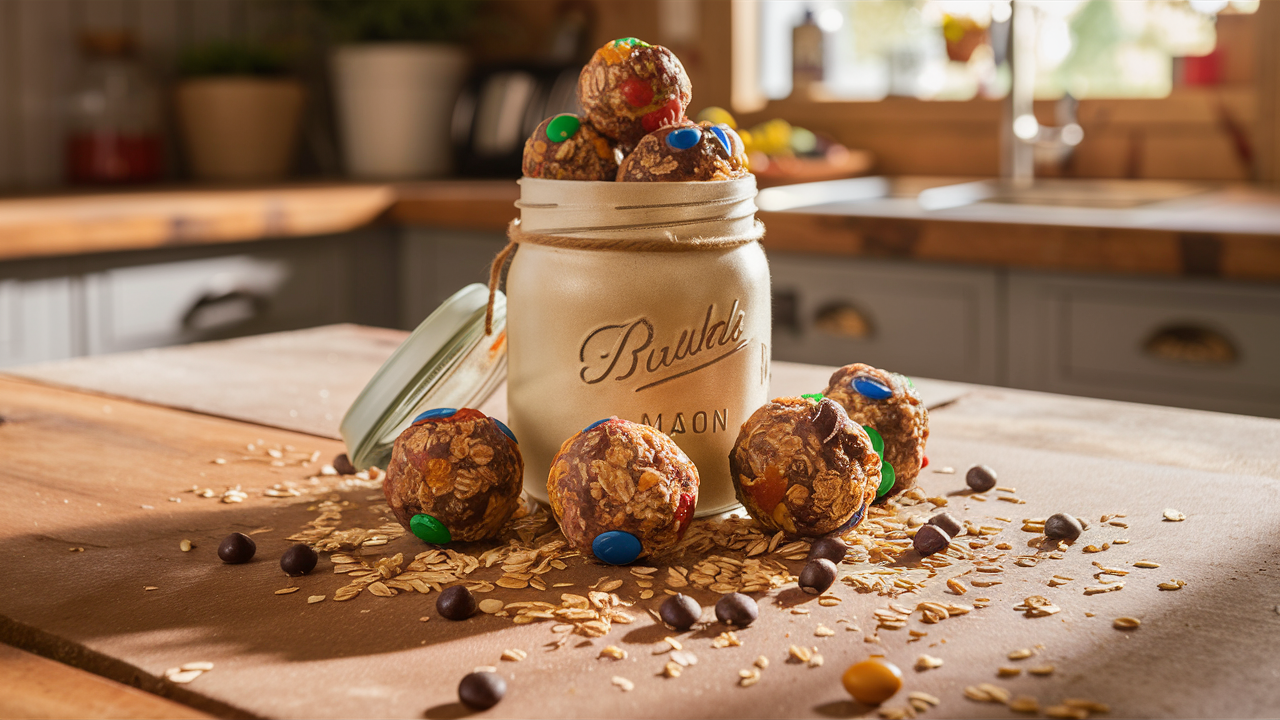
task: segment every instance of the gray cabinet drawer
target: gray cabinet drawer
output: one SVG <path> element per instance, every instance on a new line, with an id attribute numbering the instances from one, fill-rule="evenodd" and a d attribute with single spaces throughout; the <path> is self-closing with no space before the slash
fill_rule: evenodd
<path id="1" fill-rule="evenodd" d="M 4 367 L 73 357 L 78 351 L 77 315 L 75 308 L 77 289 L 74 278 L 67 275 L 64 267 L 42 267 L 37 264 L 15 263 L 5 267 L 0 279 L 0 367 Z"/>
<path id="2" fill-rule="evenodd" d="M 316 238 L 298 242 L 276 243 L 267 248 L 242 246 L 237 253 L 223 248 L 173 261 L 171 254 L 143 255 L 105 259 L 86 267 L 84 276 L 87 342 L 89 354 L 131 350 L 338 322 L 344 319 L 349 293 L 341 246 L 332 238 Z"/>
<path id="3" fill-rule="evenodd" d="M 1213 410 L 1280 417 L 1280 288 L 1209 282 L 1087 278 L 1019 273 L 1010 276 L 1010 382 L 1017 387 Z"/>
<path id="4" fill-rule="evenodd" d="M 998 362 L 998 274 L 993 270 L 948 268 L 906 263 L 817 256 L 774 252 L 769 255 L 774 296 L 774 359 L 829 365 L 863 362 L 899 372 L 933 378 L 994 384 L 1000 381 Z"/>
<path id="5" fill-rule="evenodd" d="M 415 228 L 405 231 L 400 265 L 401 305 L 401 327 L 413 329 L 451 295 L 468 284 L 479 282 L 488 285 L 490 262 L 506 246 L 507 238 L 499 233 L 479 231 L 442 230 Z"/>

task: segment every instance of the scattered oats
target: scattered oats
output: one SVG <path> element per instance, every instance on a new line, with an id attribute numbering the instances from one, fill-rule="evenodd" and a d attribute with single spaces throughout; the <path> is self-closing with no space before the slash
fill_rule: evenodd
<path id="1" fill-rule="evenodd" d="M 1126 523 L 1118 520 L 1110 520 L 1107 524 L 1111 526 L 1127 529 L 1130 526 Z"/>
<path id="2" fill-rule="evenodd" d="M 1160 567 L 1161 564 L 1146 560 L 1142 560 L 1134 563 L 1133 564 L 1134 567 L 1146 569 L 1152 569 Z"/>
<path id="3" fill-rule="evenodd" d="M 948 500 L 944 497 L 939 496 L 937 497 L 930 497 L 925 500 L 930 503 L 936 507 L 942 507 L 948 505 Z"/>
<path id="4" fill-rule="evenodd" d="M 942 666 L 944 662 L 941 658 L 936 657 L 926 654 L 920 654 L 916 660 L 914 667 L 916 671 L 924 671 L 930 669 L 934 669 Z"/>
<path id="5" fill-rule="evenodd" d="M 1129 539 L 1125 538 L 1118 539 L 1112 540 L 1112 544 L 1120 545 L 1130 543 Z"/>
<path id="6" fill-rule="evenodd" d="M 1085 546 L 1082 550 L 1086 553 L 1095 553 L 1102 552 L 1103 548 L 1102 548 L 1092 544 Z"/>
<path id="7" fill-rule="evenodd" d="M 1015 712 L 1024 713 L 1030 713 L 1034 714 L 1039 712 L 1039 704 L 1035 697 L 1027 696 L 1019 696 L 1012 699 L 1008 704 L 1009 709 Z"/>
<path id="8" fill-rule="evenodd" d="M 841 604 L 842 599 L 837 596 L 825 595 L 819 597 L 818 602 L 819 605 L 825 607 L 832 607 Z"/>
<path id="9" fill-rule="evenodd" d="M 788 650 L 789 658 L 801 663 L 808 663 L 812 656 L 811 651 L 806 648 L 792 644 Z"/>
<path id="10" fill-rule="evenodd" d="M 223 458 L 215 458 L 212 462 L 213 464 L 217 464 L 221 465 L 226 464 L 226 460 Z"/>
<path id="11" fill-rule="evenodd" d="M 1166 508 L 1163 513 L 1163 517 L 1165 521 L 1174 522 L 1180 522 L 1186 520 L 1186 515 L 1180 511 L 1170 508 Z"/>
<path id="12" fill-rule="evenodd" d="M 671 652 L 670 660 L 684 667 L 688 667 L 697 664 L 697 658 L 693 653 L 685 650 L 679 650 Z"/>
<path id="13" fill-rule="evenodd" d="M 521 649 L 506 649 L 499 658 L 504 661 L 518 662 L 524 660 L 527 656 L 527 652 Z"/>
<path id="14" fill-rule="evenodd" d="M 676 678 L 680 676 L 683 671 L 682 665 L 672 661 L 667 661 L 664 666 L 663 673 L 664 677 L 672 678 Z"/>
<path id="15" fill-rule="evenodd" d="M 917 691 L 913 691 L 908 694 L 909 701 L 919 701 L 931 706 L 936 706 L 940 704 L 940 699 L 928 693 Z"/>
<path id="16" fill-rule="evenodd" d="M 812 654 L 807 664 L 809 668 L 821 667 L 824 663 L 824 659 L 822 655 L 815 651 Z"/>
<path id="17" fill-rule="evenodd" d="M 1005 486 L 998 486 L 993 489 L 999 492 L 1016 493 L 1016 488 L 1009 487 Z"/>
<path id="18" fill-rule="evenodd" d="M 616 660 L 624 660 L 628 655 L 627 651 L 614 645 L 608 645 L 601 650 L 598 657 L 610 657 Z"/>
<path id="19" fill-rule="evenodd" d="M 1120 581 L 1111 584 L 1089 587 L 1084 588 L 1084 595 L 1092 595 L 1121 590 L 1124 586 L 1124 582 Z"/>
<path id="20" fill-rule="evenodd" d="M 834 636 L 835 632 L 831 629 L 823 625 L 818 625 L 813 634 L 818 637 L 827 637 Z"/>
<path id="21" fill-rule="evenodd" d="M 967 593 L 968 589 L 963 583 L 956 578 L 951 578 L 946 581 L 947 586 L 955 595 L 962 595 Z"/>
<path id="22" fill-rule="evenodd" d="M 497 672 L 497 668 L 494 666 L 478 666 L 474 668 L 473 672 Z"/>
<path id="23" fill-rule="evenodd" d="M 647 589 L 640 592 L 640 599 L 649 599 L 653 597 L 654 593 L 652 590 Z"/>
<path id="24" fill-rule="evenodd" d="M 597 588 L 601 592 L 611 592 L 621 587 L 625 581 L 621 580 L 612 580 L 605 583 Z"/>
<path id="25" fill-rule="evenodd" d="M 790 613 L 794 615 L 807 615 L 811 612 L 808 608 L 794 607 L 796 608 L 791 608 Z"/>
<path id="26" fill-rule="evenodd" d="M 624 692 L 628 692 L 634 689 L 635 686 L 633 682 L 626 678 L 619 676 L 613 676 L 611 680 L 612 684 L 618 687 Z"/>
<path id="27" fill-rule="evenodd" d="M 1120 630 L 1130 630 L 1138 628 L 1140 624 L 1140 620 L 1129 616 L 1123 616 L 1113 620 L 1113 628 Z"/>
<path id="28" fill-rule="evenodd" d="M 203 674 L 203 670 L 188 670 L 186 671 L 171 672 L 166 674 L 166 678 L 171 682 L 181 684 L 189 683 Z"/>
<path id="29" fill-rule="evenodd" d="M 1051 664 L 1045 664 L 1047 665 L 1036 666 L 1028 668 L 1027 672 L 1032 675 L 1041 676 L 1046 676 L 1051 675 L 1054 671 L 1056 667 Z"/>
<path id="30" fill-rule="evenodd" d="M 722 648 L 734 646 L 741 646 L 742 643 L 733 631 L 722 632 L 722 633 L 712 640 L 712 648 Z"/>
<path id="31" fill-rule="evenodd" d="M 149 509 L 154 509 L 154 506 L 144 504 L 139 507 L 142 509 L 146 509 L 151 510 Z"/>
<path id="32" fill-rule="evenodd" d="M 760 670 L 752 668 L 754 669 L 740 670 L 739 673 L 739 685 L 742 687 L 749 687 L 759 682 L 761 675 Z"/>
<path id="33" fill-rule="evenodd" d="M 933 472 L 939 474 L 953 474 L 956 472 L 954 467 L 946 466 L 935 469 Z"/>
<path id="34" fill-rule="evenodd" d="M 489 599 L 481 600 L 478 605 L 479 609 L 484 613 L 489 614 L 494 614 L 504 609 L 504 602 L 501 600 L 490 598 Z"/>
<path id="35" fill-rule="evenodd" d="M 334 476 L 338 475 L 337 470 L 331 465 L 327 464 L 322 466 L 320 470 L 320 474 L 324 476 Z"/>
<path id="36" fill-rule="evenodd" d="M 179 547 L 182 552 L 190 552 L 194 546 L 189 539 L 184 539 L 180 541 Z"/>
<path id="37" fill-rule="evenodd" d="M 1187 584 L 1186 581 L 1178 579 L 1173 579 L 1169 582 L 1159 583 L 1157 587 L 1161 590 L 1168 591 L 1179 590 Z"/>
<path id="38" fill-rule="evenodd" d="M 663 650 L 664 653 L 668 650 L 682 650 L 683 648 L 681 643 L 675 638 L 667 635 L 663 640 L 669 647 Z"/>
<path id="39" fill-rule="evenodd" d="M 274 592 L 274 594 L 279 595 L 284 595 L 293 593 L 299 591 L 301 587 L 288 587 L 279 589 Z"/>
<path id="40" fill-rule="evenodd" d="M 318 603 L 323 601 L 326 599 L 326 595 L 312 595 L 314 596 L 309 596 L 307 601 L 309 605 L 310 604 Z"/>
<path id="41" fill-rule="evenodd" d="M 423 616 L 419 618 L 420 623 L 421 622 L 427 622 L 431 619 L 430 618 L 429 616 Z"/>
<path id="42" fill-rule="evenodd" d="M 991 699 L 990 702 L 1006 703 L 1010 700 L 1011 694 L 1008 690 L 988 683 L 979 683 L 977 687 L 980 690 L 986 692 Z"/>
<path id="43" fill-rule="evenodd" d="M 767 657 L 763 655 L 759 655 L 755 660 L 753 664 L 758 668 L 762 669 L 766 669 L 769 665 L 769 661 Z"/>
<path id="44" fill-rule="evenodd" d="M 73 547 L 68 549 L 71 552 L 85 552 L 85 549 L 82 547 Z"/>
<path id="45" fill-rule="evenodd" d="M 997 669 L 997 675 L 1000 677 L 1013 677 L 1021 674 L 1021 669 L 1019 668 L 1007 666 L 1002 666 Z"/>
<path id="46" fill-rule="evenodd" d="M 1048 718 L 1062 719 L 1085 720 L 1089 717 L 1089 711 L 1082 708 L 1075 708 L 1065 705 L 1055 705 L 1044 708 L 1044 713 Z"/>
<path id="47" fill-rule="evenodd" d="M 996 580 L 974 580 L 970 583 L 975 587 L 984 588 L 1002 584 L 1002 581 Z"/>
<path id="48" fill-rule="evenodd" d="M 1003 495 L 997 496 L 997 500 L 1004 501 L 1015 504 L 1024 504 L 1027 502 L 1017 497 Z"/>
<path id="49" fill-rule="evenodd" d="M 1028 658 L 1034 655 L 1034 651 L 1031 649 L 1023 648 L 1008 653 L 1007 658 L 1010 660 L 1019 660 Z"/>
<path id="50" fill-rule="evenodd" d="M 1011 550 L 1013 546 L 1006 542 L 1002 542 L 995 545 L 995 549 L 1006 550 Z"/>
<path id="51" fill-rule="evenodd" d="M 150 591 L 157 590 L 160 588 L 157 586 L 144 586 L 144 591 Z"/>
<path id="52" fill-rule="evenodd" d="M 1050 616 L 1061 611 L 1061 608 L 1052 604 L 1047 598 L 1038 595 L 1025 598 L 1022 603 L 1012 608 L 1017 611 L 1023 611 L 1026 617 L 1033 618 Z"/>

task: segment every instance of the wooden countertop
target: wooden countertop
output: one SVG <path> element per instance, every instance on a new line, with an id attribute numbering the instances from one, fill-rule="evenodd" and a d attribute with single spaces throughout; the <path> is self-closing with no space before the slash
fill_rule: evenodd
<path id="1" fill-rule="evenodd" d="M 903 667 L 906 686 L 885 708 L 900 711 L 914 690 L 941 700 L 925 717 L 1014 717 L 1005 707 L 965 699 L 964 688 L 986 682 L 1037 699 L 1043 708 L 1073 697 L 1108 704 L 1111 716 L 1268 717 L 1280 701 L 1270 640 L 1280 628 L 1280 541 L 1269 529 L 1280 525 L 1280 421 L 949 383 L 919 382 L 931 410 L 930 467 L 919 479 L 925 492 L 963 520 L 999 529 L 977 553 L 990 554 L 1002 571 L 988 574 L 962 559 L 929 579 L 911 551 L 878 567 L 882 573 L 914 573 L 924 587 L 889 597 L 837 582 L 833 607 L 787 586 L 761 595 L 760 620 L 737 633 L 742 647 L 712 648 L 723 626 L 677 634 L 657 625 L 642 609 L 658 604 L 668 571 L 658 568 L 655 599 L 642 600 L 635 575 L 575 559 L 550 578 L 581 591 L 604 576 L 625 580 L 616 593 L 634 606 L 635 622 L 554 650 L 551 623 L 518 624 L 485 614 L 456 624 L 436 616 L 433 593 L 332 600 L 346 582 L 326 557 L 312 575 L 289 580 L 274 565 L 287 539 L 317 517 L 319 501 L 336 497 L 345 527 L 378 527 L 384 515 L 376 488 L 330 486 L 335 478 L 306 479 L 342 448 L 323 421 L 329 400 L 358 385 L 393 347 L 396 333 L 349 326 L 103 358 L 0 378 L 0 480 L 6 579 L 0 586 L 0 640 L 222 716 L 460 717 L 454 689 L 458 679 L 477 665 L 493 665 L 509 681 L 509 695 L 488 716 L 850 717 L 876 712 L 849 700 L 838 680 L 846 666 L 876 652 Z M 1063 511 L 1084 517 L 1090 529 L 1058 559 L 1017 560 L 1036 553 L 1037 534 L 1020 531 L 1021 520 Z M 877 628 L 876 612 L 927 600 L 984 606 L 930 625 L 914 612 L 903 629 Z M 789 395 L 823 386 L 830 368 L 776 363 L 772 392 Z M 224 566 L 213 557 L 217 541 L 233 529 L 254 534 L 259 557 L 247 565 Z M 33 689 L 9 679 L 0 656 L 0 715 L 31 715 Z M 674 635 L 699 661 L 677 678 L 661 678 L 663 636 Z M 65 703 L 89 703 L 106 693 L 75 672 L 53 672 Z M 1007 490 L 976 496 L 963 488 L 963 470 L 976 462 L 993 466 Z M 197 660 L 214 668 L 185 686 L 164 680 L 166 669 Z M 410 535 L 362 551 L 368 559 L 423 550 Z M 1028 619 L 1014 607 L 1032 594 L 1049 598 L 1062 612 Z M 244 502 L 229 504 L 183 492 L 192 486 L 243 489 Z M 172 365 L 143 403 L 129 375 Z M 789 645 L 816 646 L 826 662 L 818 668 L 785 661 Z M 514 601 L 557 599 L 559 594 L 499 588 L 480 597 Z M 771 660 L 758 685 L 740 688 L 738 675 L 761 654 Z M 297 484 L 303 496 L 272 499 L 263 492 L 277 483 Z M 944 659 L 943 667 L 921 672 L 910 669 L 922 652 Z M 1102 578 L 1125 582 L 1119 592 L 1086 595 Z M 625 661 L 597 657 L 609 643 L 628 651 Z M 947 592 L 943 581 L 955 575 L 969 589 L 962 596 Z M 1111 628 L 1120 615 L 1142 620 L 1134 632 Z M 1015 663 L 1004 656 L 1018 648 L 1032 648 L 1036 657 Z M 498 660 L 509 647 L 530 653 L 521 663 Z M 924 518 L 936 510 L 927 501 L 901 510 Z M 269 352 L 289 358 L 245 373 Z M 1163 521 L 1165 507 L 1185 512 L 1184 522 Z M 1023 669 L 1017 678 L 997 678 L 1001 665 Z M 1176 592 L 1157 588 L 1175 577 L 1188 584 Z M 629 694 L 612 683 L 614 675 L 635 682 Z M 709 606 L 715 593 L 684 589 Z M 110 714 L 143 717 L 148 710 L 124 708 Z M 1053 666 L 1048 676 L 1029 676 L 1031 666 Z M 494 581 L 496 566 L 471 576 Z M 196 545 L 188 554 L 177 547 L 184 537 Z M 1138 560 L 1156 561 L 1158 569 L 1135 568 Z M 1128 575 L 1100 575 L 1099 565 Z M 56 378 L 59 388 L 29 377 Z M 690 568 L 700 557 L 676 558 Z"/>
<path id="2" fill-rule="evenodd" d="M 987 203 L 925 213 L 911 198 L 892 197 L 843 202 L 814 200 L 806 206 L 759 214 L 770 230 L 764 244 L 772 250 L 1052 270 L 1168 276 L 1212 277 L 1271 282 L 1280 280 L 1280 193 L 1239 185 L 1207 192 L 1172 202 L 1130 209 L 1072 208 Z M 507 180 L 417 182 L 395 185 L 336 184 L 254 189 L 196 189 L 0 200 L 0 261 L 5 260 L 333 233 L 356 229 L 380 218 L 401 224 L 502 232 L 513 216 L 519 187 Z M 921 188 L 965 180 L 961 178 L 896 178 L 894 186 Z"/>

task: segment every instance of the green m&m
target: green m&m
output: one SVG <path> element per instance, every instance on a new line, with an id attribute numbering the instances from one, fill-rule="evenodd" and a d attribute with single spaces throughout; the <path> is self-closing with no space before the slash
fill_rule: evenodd
<path id="1" fill-rule="evenodd" d="M 546 133 L 549 139 L 553 142 L 559 143 L 564 141 L 576 134 L 581 125 L 581 121 L 575 115 L 566 113 L 557 116 L 551 119 L 546 129 Z"/>
<path id="2" fill-rule="evenodd" d="M 873 448 L 882 459 L 881 466 L 881 481 L 877 490 L 877 498 L 884 497 L 892 488 L 896 481 L 896 474 L 892 465 L 883 459 L 884 455 L 884 440 L 877 430 L 864 424 L 863 428 L 867 433 L 871 440 Z"/>
<path id="3" fill-rule="evenodd" d="M 410 520 L 410 530 L 417 537 L 427 543 L 440 545 L 449 543 L 451 539 L 451 533 L 440 521 L 431 515 L 423 514 L 416 514 Z"/>

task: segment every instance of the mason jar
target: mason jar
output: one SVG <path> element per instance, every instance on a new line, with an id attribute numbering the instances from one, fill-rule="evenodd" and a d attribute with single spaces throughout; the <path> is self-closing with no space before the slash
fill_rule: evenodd
<path id="1" fill-rule="evenodd" d="M 509 425 L 519 439 L 525 463 L 525 491 L 546 504 L 547 478 L 552 458 L 564 441 L 596 420 L 613 416 L 653 426 L 671 437 L 697 466 L 700 482 L 697 516 L 716 514 L 737 506 L 727 460 L 742 423 L 768 399 L 771 342 L 770 275 L 760 242 L 764 227 L 755 218 L 755 179 L 749 178 L 718 182 L 623 183 L 521 179 L 520 219 L 512 225 L 510 236 L 517 247 L 507 275 L 508 402 Z"/>

